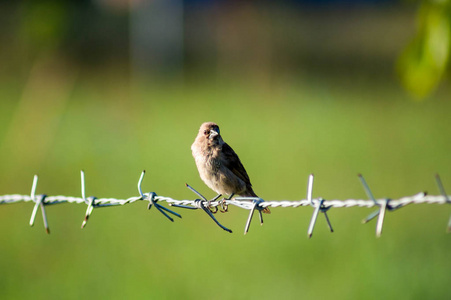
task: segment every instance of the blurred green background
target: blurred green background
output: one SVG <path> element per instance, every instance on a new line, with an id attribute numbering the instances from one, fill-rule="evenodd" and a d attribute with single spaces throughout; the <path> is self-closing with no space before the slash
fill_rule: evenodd
<path id="1" fill-rule="evenodd" d="M 376 197 L 398 198 L 424 191 L 438 195 L 433 175 L 440 172 L 446 189 L 451 190 L 449 114 L 451 110 L 449 82 L 436 83 L 423 102 L 404 89 L 399 75 L 411 65 L 398 60 L 416 33 L 417 4 L 368 1 L 337 3 L 330 1 L 247 2 L 233 1 L 53 1 L 0 3 L 2 26 L 0 33 L 0 194 L 29 194 L 34 173 L 39 175 L 38 194 L 80 196 L 79 170 L 85 170 L 87 195 L 125 199 L 137 195 L 136 183 L 143 169 L 148 170 L 142 189 L 177 199 L 195 199 L 184 183 L 188 183 L 208 197 L 215 196 L 199 178 L 190 149 L 202 121 L 218 122 L 224 139 L 235 149 L 246 167 L 258 195 L 267 200 L 294 200 L 305 199 L 308 173 L 315 173 L 314 197 L 330 199 L 367 199 L 356 175 L 362 172 Z M 52 235 L 46 236 L 39 212 L 34 228 L 28 226 L 32 203 L 0 205 L 0 298 L 5 299 L 145 299 L 183 298 L 190 299 L 381 299 L 449 299 L 451 236 L 444 233 L 451 211 L 447 206 L 413 205 L 387 214 L 382 237 L 375 239 L 375 222 L 361 226 L 361 220 L 373 210 L 361 208 L 333 209 L 328 213 L 335 231 L 329 234 L 324 218 L 320 215 L 311 241 L 306 234 L 313 208 L 274 208 L 261 228 L 255 218 L 248 235 L 242 235 L 248 212 L 232 207 L 229 213 L 217 215 L 219 221 L 233 230 L 232 235 L 220 229 L 201 211 L 178 210 L 184 218 L 171 223 L 144 202 L 119 207 L 95 209 L 85 229 L 80 229 L 86 205 L 64 204 L 46 207 Z"/>

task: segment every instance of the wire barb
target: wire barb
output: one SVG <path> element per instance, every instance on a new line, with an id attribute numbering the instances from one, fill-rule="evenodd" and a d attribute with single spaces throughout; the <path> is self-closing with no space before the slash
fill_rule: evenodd
<path id="1" fill-rule="evenodd" d="M 250 209 L 250 213 L 245 226 L 244 235 L 248 232 L 250 225 L 251 220 L 254 212 L 257 208 L 259 215 L 260 225 L 263 225 L 263 218 L 262 211 L 267 207 L 266 203 L 265 206 L 261 205 L 265 202 L 262 198 L 256 197 L 238 197 L 234 200 L 241 201 L 251 201 L 252 205 L 249 209 Z"/>
<path id="2" fill-rule="evenodd" d="M 358 176 L 364 188 L 367 195 L 370 199 L 372 201 L 373 201 L 376 206 L 379 206 L 379 210 L 372 213 L 365 219 L 361 222 L 365 223 L 369 222 L 371 220 L 377 216 L 378 216 L 378 218 L 376 228 L 376 237 L 380 237 L 382 233 L 382 230 L 385 213 L 385 210 L 388 204 L 389 199 L 385 199 L 385 203 L 384 201 L 383 204 L 379 204 L 375 199 L 371 191 L 362 174 L 358 174 Z"/>
<path id="3" fill-rule="evenodd" d="M 168 212 L 180 218 L 182 218 L 183 217 L 179 214 L 157 203 L 157 200 L 154 199 L 157 197 L 156 193 L 152 192 L 151 191 L 148 195 L 149 204 L 148 205 L 148 209 L 150 210 L 152 206 L 152 205 L 156 207 L 159 212 L 161 213 L 172 222 L 174 222 L 174 220 L 165 212 Z"/>
<path id="4" fill-rule="evenodd" d="M 263 225 L 263 219 L 261 210 L 263 209 L 260 205 L 264 200 L 260 198 L 254 198 L 252 201 L 253 204 L 251 209 L 245 226 L 244 233 L 245 235 L 248 232 L 250 225 L 255 209 L 258 209 L 260 220 L 260 224 Z M 247 199 L 247 197 L 242 197 L 244 198 L 236 198 L 237 200 L 242 199 Z"/>
<path id="5" fill-rule="evenodd" d="M 196 205 L 202 209 L 219 227 L 226 231 L 230 233 L 233 231 L 224 226 L 215 218 L 213 214 L 208 207 L 204 206 L 207 202 L 209 205 L 208 201 L 198 199 L 196 200 L 195 201 Z"/>
<path id="6" fill-rule="evenodd" d="M 219 227 L 226 231 L 232 234 L 232 230 L 231 230 L 224 226 L 214 217 L 213 213 L 210 208 L 214 204 L 211 202 L 216 200 L 222 195 L 220 194 L 216 196 L 210 201 L 206 200 L 206 198 L 200 193 L 188 184 L 186 182 L 185 186 L 189 189 L 201 198 L 202 199 L 196 199 L 192 204 L 195 208 L 195 209 L 199 208 L 203 210 Z M 184 208 L 190 208 L 183 205 L 172 205 L 174 206 Z M 215 202 L 216 211 L 214 212 L 217 212 L 217 202 Z"/>
<path id="7" fill-rule="evenodd" d="M 386 210 L 393 211 L 403 207 L 404 205 L 400 203 L 399 205 L 392 205 L 390 204 L 392 200 L 387 198 L 383 199 L 383 200 L 378 202 L 374 197 L 369 187 L 364 178 L 361 174 L 358 174 L 359 179 L 360 179 L 365 191 L 370 199 L 377 206 L 379 206 L 379 210 L 375 211 L 366 217 L 361 223 L 367 223 L 371 220 L 377 216 L 378 217 L 376 227 L 376 237 L 380 237 L 382 233 L 383 224 Z M 421 193 L 416 196 L 424 197 L 427 194 Z"/>
<path id="8" fill-rule="evenodd" d="M 157 203 L 157 198 L 156 200 L 157 194 L 153 192 L 151 192 L 147 194 L 147 199 L 149 202 L 147 208 L 149 211 L 152 207 L 152 205 L 156 207 L 159 212 L 161 213 L 168 219 L 172 222 L 174 222 L 173 218 L 169 216 L 166 212 L 170 213 L 180 218 L 182 218 L 183 217 L 179 214 Z M 138 182 L 138 191 L 140 195 L 140 200 L 144 200 L 146 196 L 143 194 L 142 189 L 142 184 L 144 177 L 145 173 L 144 169 L 141 174 L 140 178 Z"/>
<path id="9" fill-rule="evenodd" d="M 316 224 L 317 219 L 319 212 L 325 213 L 324 214 L 325 218 L 329 228 L 331 232 L 334 232 L 329 219 L 327 215 L 327 211 L 331 208 L 331 206 L 327 207 L 323 204 L 327 201 L 325 199 L 321 198 L 315 201 L 314 202 L 312 198 L 313 188 L 314 175 L 310 173 L 308 184 L 307 195 L 307 199 L 311 206 L 315 208 L 308 228 L 308 237 L 310 238 L 312 237 L 314 228 Z"/>
<path id="10" fill-rule="evenodd" d="M 36 192 L 38 180 L 38 175 L 34 175 L 32 187 L 30 195 L 31 200 L 36 203 L 35 204 L 35 205 L 32 212 L 29 224 L 31 225 L 29 226 L 34 226 L 34 224 L 38 208 L 40 208 L 42 213 L 44 226 L 45 229 L 47 234 L 50 234 L 50 231 L 46 215 L 45 208 L 45 202 L 46 195 L 38 195 L 36 198 Z"/>
<path id="11" fill-rule="evenodd" d="M 145 174 L 145 172 L 147 171 L 143 170 L 140 177 L 138 181 L 138 191 L 141 197 L 140 199 L 143 200 L 145 197 L 142 191 L 142 187 L 141 189 L 142 184 Z"/>
<path id="12" fill-rule="evenodd" d="M 81 226 L 82 230 L 85 227 L 89 218 L 92 213 L 95 206 L 95 201 L 96 197 L 91 196 L 87 198 L 86 199 L 85 186 L 85 180 L 84 171 L 82 170 L 80 171 L 81 181 L 81 191 L 82 197 L 84 201 L 88 206 L 86 211 L 84 219 Z"/>
<path id="13" fill-rule="evenodd" d="M 32 201 L 36 203 L 33 209 L 32 214 L 30 220 L 30 226 L 34 226 L 34 222 L 36 217 L 37 210 L 40 204 L 36 199 L 35 197 L 35 193 L 37 185 L 38 177 L 39 176 L 35 175 L 33 181 L 32 188 L 30 196 L 32 200 Z"/>
<path id="14" fill-rule="evenodd" d="M 436 174 L 435 179 L 436 177 L 436 182 L 438 186 L 440 192 L 445 199 L 446 203 L 447 203 L 451 204 L 451 201 L 446 193 L 440 177 L 439 174 Z M 451 216 L 450 216 L 447 227 L 447 232 L 450 233 L 451 231 Z"/>
<path id="15" fill-rule="evenodd" d="M 86 225 L 89 218 L 92 213 L 95 206 L 95 203 L 96 197 L 91 196 L 87 198 L 88 204 L 89 202 L 85 215 L 85 217 L 82 223 L 81 228 L 84 228 Z"/>

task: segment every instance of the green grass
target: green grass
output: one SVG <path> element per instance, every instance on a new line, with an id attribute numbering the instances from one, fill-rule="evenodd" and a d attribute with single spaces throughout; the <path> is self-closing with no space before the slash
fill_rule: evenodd
<path id="1" fill-rule="evenodd" d="M 412 102 L 394 83 L 356 81 L 313 77 L 275 83 L 270 87 L 229 82 L 202 81 L 178 86 L 150 84 L 130 88 L 121 81 L 109 78 L 76 81 L 65 98 L 47 98 L 46 90 L 30 101 L 21 100 L 23 85 L 0 84 L 0 142 L 0 194 L 29 193 L 33 174 L 40 174 L 38 193 L 80 196 L 79 169 L 85 170 L 87 194 L 102 197 L 126 198 L 137 194 L 136 183 L 142 169 L 148 170 L 143 186 L 145 192 L 151 191 L 178 199 L 193 199 L 194 195 L 183 186 L 187 182 L 209 197 L 215 195 L 199 179 L 189 148 L 203 121 L 215 121 L 220 125 L 223 137 L 236 151 L 245 165 L 257 193 L 266 200 L 296 200 L 305 198 L 308 173 L 316 173 L 314 196 L 329 199 L 367 198 L 356 175 L 363 172 L 376 197 L 402 197 L 425 190 L 437 195 L 433 174 L 440 172 L 446 189 L 451 190 L 449 111 L 451 107 L 446 88 L 426 102 Z M 306 232 L 313 208 L 274 208 L 261 228 L 255 220 L 246 236 L 242 234 L 248 212 L 234 208 L 227 214 L 218 215 L 219 220 L 234 231 L 232 235 L 222 231 L 201 211 L 181 211 L 183 219 L 170 223 L 154 209 L 147 211 L 145 202 L 117 208 L 95 209 L 86 229 L 80 229 L 86 206 L 69 204 L 46 207 L 52 234 L 46 237 L 39 213 L 33 229 L 27 225 L 32 208 L 30 203 L 0 206 L 0 270 L 0 287 L 2 299 L 55 298 L 152 299 L 173 298 L 202 299 L 324 299 L 445 299 L 451 292 L 449 281 L 451 237 L 444 232 L 451 210 L 446 206 L 418 205 L 387 213 L 382 238 L 375 239 L 375 222 L 361 226 L 360 222 L 371 210 L 360 208 L 332 209 L 329 214 L 336 233 L 329 233 L 324 219 L 320 216 L 312 239 L 308 241 Z"/>

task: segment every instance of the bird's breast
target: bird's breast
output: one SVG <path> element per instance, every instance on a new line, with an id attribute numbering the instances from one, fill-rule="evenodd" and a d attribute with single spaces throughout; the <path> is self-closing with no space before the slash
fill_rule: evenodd
<path id="1" fill-rule="evenodd" d="M 205 169 L 205 171 L 215 173 L 220 167 L 220 160 L 216 158 L 211 154 L 205 154 L 203 155 L 196 155 L 195 158 L 196 164 L 199 170 L 201 169 Z"/>

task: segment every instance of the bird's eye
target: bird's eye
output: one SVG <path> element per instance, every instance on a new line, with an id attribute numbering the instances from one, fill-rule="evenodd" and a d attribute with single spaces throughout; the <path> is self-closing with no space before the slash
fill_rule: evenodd
<path id="1" fill-rule="evenodd" d="M 208 131 L 206 130 L 204 130 L 204 135 L 207 135 L 208 133 Z"/>

